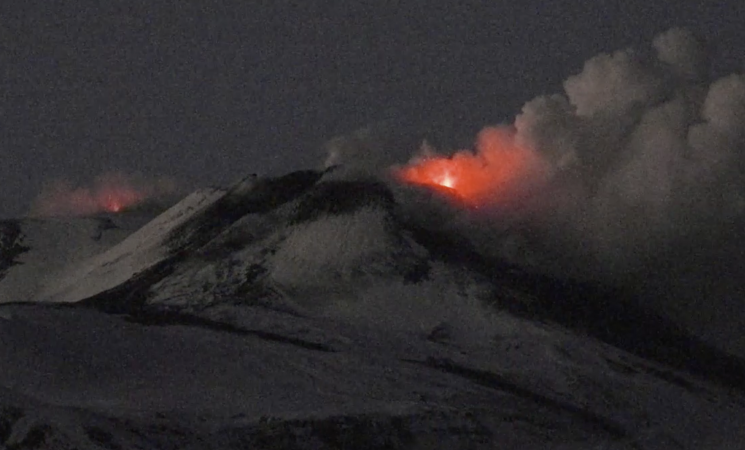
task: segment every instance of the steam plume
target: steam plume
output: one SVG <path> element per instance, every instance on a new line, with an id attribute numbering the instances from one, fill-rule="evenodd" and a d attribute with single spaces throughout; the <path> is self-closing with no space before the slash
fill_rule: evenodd
<path id="1" fill-rule="evenodd" d="M 458 151 L 451 155 L 439 155 L 429 147 L 405 161 L 394 148 L 378 152 L 376 145 L 335 147 L 334 162 L 377 169 L 381 162 L 406 164 L 393 166 L 409 182 L 472 191 L 470 184 L 479 184 L 478 203 L 502 204 L 507 199 L 519 198 L 521 203 L 539 205 L 541 209 L 527 208 L 532 215 L 521 222 L 552 256 L 603 263 L 611 269 L 624 271 L 683 236 L 740 218 L 744 207 L 743 174 L 745 160 L 745 76 L 736 73 L 712 82 L 707 79 L 708 57 L 704 43 L 686 29 L 673 29 L 653 39 L 652 54 L 627 49 L 594 57 L 586 62 L 582 70 L 566 79 L 561 93 L 539 97 L 527 102 L 511 126 L 484 130 L 477 140 L 474 151 Z M 514 242 L 514 235 L 503 236 L 501 226 L 488 227 L 504 219 L 492 214 L 481 232 L 497 249 L 505 239 Z M 529 163 L 516 164 L 515 155 L 532 155 Z M 443 176 L 463 170 L 459 180 Z M 422 183 L 421 174 L 435 173 Z M 429 169 L 440 164 L 439 172 Z"/>

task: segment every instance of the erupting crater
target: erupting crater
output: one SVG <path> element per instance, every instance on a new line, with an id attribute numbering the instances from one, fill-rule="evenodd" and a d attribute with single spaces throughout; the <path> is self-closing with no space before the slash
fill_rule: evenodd
<path id="1" fill-rule="evenodd" d="M 516 201 L 529 189 L 544 181 L 548 172 L 546 162 L 531 148 L 518 144 L 512 131 L 505 128 L 486 128 L 479 134 L 476 144 L 476 151 L 464 150 L 457 152 L 451 156 L 428 156 L 419 158 L 402 167 L 393 168 L 394 175 L 400 182 L 432 188 L 435 190 L 448 192 L 466 206 L 477 208 L 488 205 L 507 206 Z"/>

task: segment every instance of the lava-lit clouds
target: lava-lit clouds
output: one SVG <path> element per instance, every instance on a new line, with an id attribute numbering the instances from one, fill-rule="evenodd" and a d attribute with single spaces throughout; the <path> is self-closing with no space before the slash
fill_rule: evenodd
<path id="1" fill-rule="evenodd" d="M 33 203 L 30 215 L 40 217 L 77 216 L 87 216 L 102 213 L 117 213 L 136 206 L 148 201 L 157 201 L 174 194 L 177 186 L 173 180 L 165 178 L 154 180 L 136 176 L 130 176 L 119 173 L 109 173 L 96 178 L 90 186 L 76 186 L 65 180 L 56 180 L 45 187 Z"/>
<path id="2" fill-rule="evenodd" d="M 563 92 L 541 96 L 527 102 L 512 125 L 485 129 L 479 135 L 473 150 L 437 153 L 409 148 L 393 148 L 383 141 L 368 143 L 374 135 L 335 147 L 334 162 L 374 170 L 387 161 L 395 178 L 404 185 L 416 185 L 442 194 L 442 198 L 455 198 L 470 208 L 489 206 L 499 214 L 463 214 L 463 219 L 477 218 L 484 249 L 488 249 L 489 238 L 498 250 L 506 238 L 512 242 L 521 233 L 540 243 L 538 251 L 562 267 L 567 259 L 594 269 L 606 265 L 610 271 L 636 270 L 640 263 L 690 233 L 721 228 L 734 220 L 745 220 L 745 77 L 739 72 L 716 80 L 709 79 L 707 46 L 685 29 L 673 29 L 655 38 L 649 53 L 628 49 L 595 56 L 563 83 Z M 430 207 L 418 198 L 410 201 L 412 209 Z M 455 224 L 465 221 L 452 216 Z"/>
<path id="3" fill-rule="evenodd" d="M 532 188 L 542 184 L 548 176 L 548 166 L 538 154 L 526 145 L 519 145 L 516 141 L 514 131 L 505 128 L 490 127 L 481 131 L 477 139 L 474 152 L 467 150 L 457 152 L 451 156 L 429 155 L 417 158 L 408 165 L 394 169 L 394 175 L 403 182 L 424 186 L 448 188 L 454 196 L 470 207 L 497 206 L 507 207 L 516 202 Z"/>

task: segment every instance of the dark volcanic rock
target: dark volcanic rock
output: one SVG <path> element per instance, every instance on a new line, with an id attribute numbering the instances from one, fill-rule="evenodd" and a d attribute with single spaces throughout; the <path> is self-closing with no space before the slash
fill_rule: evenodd
<path id="1" fill-rule="evenodd" d="M 367 206 L 383 207 L 390 210 L 394 204 L 394 199 L 392 193 L 383 183 L 376 181 L 328 181 L 317 184 L 300 202 L 295 215 L 291 220 L 292 223 L 301 223 L 315 220 L 324 215 L 334 215 L 350 213 Z"/>
<path id="2" fill-rule="evenodd" d="M 23 244 L 23 235 L 19 221 L 13 220 L 0 221 L 0 280 L 4 277 L 8 269 L 14 265 L 20 264 L 17 257 L 31 249 Z"/>

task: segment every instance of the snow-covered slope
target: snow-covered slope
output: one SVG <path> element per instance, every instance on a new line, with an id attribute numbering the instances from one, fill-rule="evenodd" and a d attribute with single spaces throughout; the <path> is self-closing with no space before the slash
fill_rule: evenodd
<path id="1" fill-rule="evenodd" d="M 14 320 L 0 327 L 0 358 L 8 369 L 0 371 L 0 386 L 15 395 L 1 404 L 10 423 L 4 444 L 8 446 L 35 439 L 44 442 L 36 448 L 380 448 L 433 449 L 472 448 L 536 449 L 551 448 L 584 449 L 604 448 L 681 449 L 723 448 L 722 444 L 744 438 L 745 404 L 742 397 L 557 328 L 516 320 L 508 315 L 494 317 L 492 338 L 480 342 L 451 340 L 446 333 L 430 336 L 413 329 L 392 331 L 374 326 L 354 326 L 337 320 L 304 318 L 253 307 L 222 311 L 233 325 L 210 322 L 143 324 L 93 311 L 16 306 L 8 309 Z"/>
<path id="2" fill-rule="evenodd" d="M 153 217 L 149 215 L 137 214 L 123 214 L 114 216 L 102 216 L 87 218 L 62 218 L 9 220 L 0 222 L 0 303 L 34 300 L 42 290 L 64 278 L 63 272 L 69 267 L 102 252 L 116 244 Z"/>
<path id="3" fill-rule="evenodd" d="M 71 267 L 64 281 L 50 286 L 37 304 L 0 306 L 0 444 L 10 448 L 230 448 L 529 449 L 728 449 L 745 440 L 745 364 L 707 346 L 635 303 L 621 291 L 528 273 L 486 257 L 455 236 L 404 215 L 390 190 L 377 180 L 340 180 L 309 170 L 274 179 L 248 179 L 227 190 L 198 191 L 114 247 Z"/>
<path id="4" fill-rule="evenodd" d="M 80 300 L 114 287 L 126 281 L 136 274 L 151 267 L 170 255 L 166 240 L 171 231 L 225 193 L 217 189 L 207 189 L 193 193 L 157 217 L 116 245 L 99 254 L 73 264 L 69 264 L 65 273 L 57 283 L 51 284 L 39 294 L 38 299 L 43 301 L 60 302 L 68 302 Z"/>

